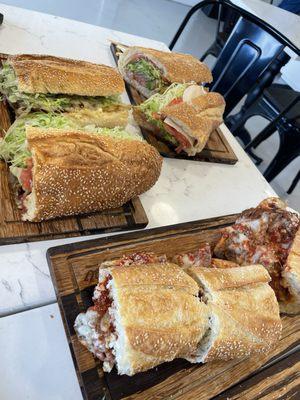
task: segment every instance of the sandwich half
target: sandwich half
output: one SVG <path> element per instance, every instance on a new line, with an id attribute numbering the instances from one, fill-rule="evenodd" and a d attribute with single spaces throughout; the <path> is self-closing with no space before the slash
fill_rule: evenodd
<path id="1" fill-rule="evenodd" d="M 240 265 L 247 265 L 255 263 L 259 263 L 265 267 L 269 273 L 272 279 L 270 283 L 276 294 L 282 312 L 293 313 L 300 313 L 300 261 L 299 240 L 300 220 L 299 215 L 288 210 L 285 203 L 277 198 L 268 198 L 263 201 L 255 208 L 251 208 L 242 212 L 240 216 L 233 225 L 222 230 L 221 238 L 219 240 L 214 249 L 214 253 L 217 257 L 229 260 L 235 262 Z"/>
<path id="2" fill-rule="evenodd" d="M 200 298 L 207 304 L 209 311 L 209 327 L 204 339 L 199 345 L 197 351 L 189 361 L 194 362 L 206 362 L 216 360 L 227 360 L 237 358 L 243 358 L 256 353 L 268 353 L 280 338 L 282 326 L 280 318 L 278 304 L 273 290 L 268 284 L 270 277 L 267 271 L 259 265 L 241 267 L 221 269 L 211 268 L 192 267 L 186 271 L 198 282 L 200 290 Z"/>
<path id="3" fill-rule="evenodd" d="M 31 110 L 35 111 L 58 112 L 73 112 L 80 111 L 81 115 L 97 110 L 105 112 L 121 110 L 119 96 L 124 90 L 124 83 L 122 78 L 116 70 L 108 66 L 95 64 L 83 61 L 79 61 L 58 57 L 43 55 L 11 55 L 3 62 L 3 66 L 0 72 L 0 91 L 12 106 L 18 115 Z"/>
<path id="4" fill-rule="evenodd" d="M 119 70 L 126 82 L 127 82 L 139 91 L 143 96 L 147 98 L 156 93 L 163 91 L 174 82 L 181 83 L 192 82 L 204 84 L 212 82 L 212 76 L 211 72 L 207 66 L 191 55 L 172 52 L 167 52 L 141 47 L 130 47 L 120 54 L 118 65 Z"/>
<path id="5" fill-rule="evenodd" d="M 155 94 L 140 105 L 134 108 L 134 118 L 139 125 L 151 131 L 160 139 L 166 142 L 179 153 L 183 151 L 190 156 L 193 156 L 201 151 L 204 147 L 212 131 L 218 127 L 223 121 L 223 114 L 225 107 L 225 102 L 223 98 L 220 94 L 213 92 L 209 92 L 201 86 L 193 84 L 173 84 L 162 94 Z"/>
<path id="6" fill-rule="evenodd" d="M 106 129 L 102 132 L 94 133 L 72 130 L 44 129 L 31 127 L 27 127 L 25 144 L 28 157 L 22 167 L 12 167 L 11 171 L 17 180 L 19 202 L 23 212 L 22 219 L 35 222 L 62 216 L 94 212 L 121 206 L 132 198 L 151 188 L 159 177 L 162 161 L 161 157 L 153 147 L 129 134 L 121 136 L 114 130 Z"/>
<path id="7" fill-rule="evenodd" d="M 151 368 L 161 363 L 178 358 L 189 358 L 196 350 L 199 343 L 207 330 L 208 322 L 207 306 L 199 302 L 197 297 L 198 287 L 195 281 L 176 265 L 168 263 L 159 264 L 135 265 L 124 267 L 100 268 L 99 281 L 94 293 L 94 306 L 89 308 L 87 312 L 78 315 L 75 322 L 75 328 L 80 342 L 102 361 L 104 371 L 109 372 L 115 365 L 119 374 L 133 375 Z"/>

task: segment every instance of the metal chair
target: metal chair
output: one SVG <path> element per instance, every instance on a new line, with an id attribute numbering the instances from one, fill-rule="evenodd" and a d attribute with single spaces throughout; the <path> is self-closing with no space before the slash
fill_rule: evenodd
<path id="1" fill-rule="evenodd" d="M 173 49 L 189 20 L 195 12 L 210 4 L 219 4 L 219 7 L 226 7 L 238 13 L 240 17 L 218 57 L 212 71 L 214 79 L 210 89 L 222 94 L 226 101 L 226 107 L 224 115 L 226 124 L 233 133 L 241 138 L 246 145 L 251 141 L 251 137 L 244 127 L 244 113 L 258 100 L 266 88 L 271 84 L 283 65 L 287 63 L 290 57 L 283 51 L 287 46 L 300 56 L 300 50 L 283 35 L 271 26 L 253 15 L 226 0 L 205 0 L 193 7 L 186 16 L 170 44 L 169 49 Z M 265 172 L 266 179 L 270 180 L 296 156 L 284 154 L 284 148 L 291 140 L 296 148 L 295 137 L 291 130 L 282 129 L 281 139 L 282 147 Z M 241 110 L 237 115 L 229 116 L 229 114 L 246 94 L 247 98 Z M 270 136 L 277 128 L 273 123 L 262 132 L 261 138 L 266 136 L 266 131 Z M 258 162 L 262 161 L 250 151 L 258 142 L 247 145 L 247 150 Z"/>
<path id="2" fill-rule="evenodd" d="M 225 118 L 239 102 L 257 83 L 269 66 L 274 63 L 282 53 L 285 46 L 289 47 L 297 53 L 299 50 L 290 41 L 268 24 L 250 13 L 233 4 L 227 0 L 204 0 L 193 7 L 187 14 L 169 46 L 172 50 L 193 14 L 204 7 L 208 5 L 214 4 L 231 9 L 240 15 L 239 19 L 231 33 L 214 65 L 213 72 L 214 81 L 210 88 L 219 92 L 225 97 L 226 103 Z M 277 64 L 276 68 L 272 70 L 272 75 L 268 80 L 269 85 L 280 68 L 288 61 L 288 56 L 281 58 L 285 60 Z M 259 93 L 251 101 L 255 100 Z M 261 86 L 260 92 L 264 89 Z"/>
<path id="3" fill-rule="evenodd" d="M 263 141 L 267 139 L 277 130 L 279 134 L 280 143 L 278 151 L 264 173 L 264 177 L 269 181 L 273 180 L 287 165 L 300 155 L 300 109 L 299 105 L 300 97 L 300 93 L 294 91 L 285 85 L 273 84 L 247 111 L 244 117 L 245 123 L 248 118 L 254 115 L 260 115 L 272 121 L 256 137 L 247 144 L 244 150 L 248 152 L 253 148 L 258 147 Z M 291 194 L 299 179 L 299 172 L 287 192 Z"/>
<path id="4" fill-rule="evenodd" d="M 226 42 L 229 37 L 232 30 L 238 19 L 239 15 L 234 11 L 230 10 L 229 9 L 227 13 L 221 5 L 218 9 L 216 36 L 214 41 L 212 44 L 202 56 L 199 61 L 203 61 L 210 55 L 217 58 L 221 52 Z M 222 21 L 224 22 L 222 27 Z"/>

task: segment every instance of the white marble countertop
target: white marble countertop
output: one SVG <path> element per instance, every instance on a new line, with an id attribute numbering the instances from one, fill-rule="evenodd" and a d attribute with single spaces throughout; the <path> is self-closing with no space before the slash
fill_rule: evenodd
<path id="1" fill-rule="evenodd" d="M 0 398 L 4 400 L 18 398 L 51 400 L 72 398 L 81 399 L 57 305 L 55 295 L 45 256 L 47 248 L 93 237 L 85 237 L 5 246 L 0 246 L 0 328 L 1 370 Z M 140 197 L 149 219 L 149 228 L 234 213 L 255 205 L 264 198 L 275 193 L 224 125 L 223 131 L 239 160 L 235 166 L 210 163 L 165 159 L 160 177 L 156 185 L 148 192 Z M 136 44 L 163 49 L 168 48 L 163 43 L 48 15 L 7 6 L 0 4 L 0 10 L 4 15 L 4 22 L 0 29 L 0 52 L 15 53 L 21 52 L 50 54 L 115 65 L 109 47 L 109 39 L 129 44 Z M 36 307 L 40 307 L 33 310 L 24 311 Z M 97 234 L 93 238 L 102 236 Z"/>

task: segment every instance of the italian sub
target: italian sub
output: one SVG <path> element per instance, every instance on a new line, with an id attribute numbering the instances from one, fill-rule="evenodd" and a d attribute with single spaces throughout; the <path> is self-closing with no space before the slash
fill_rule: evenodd
<path id="1" fill-rule="evenodd" d="M 151 188 L 159 177 L 162 161 L 161 157 L 156 150 L 145 142 L 129 136 L 120 138 L 119 133 L 108 129 L 99 134 L 73 130 L 44 129 L 32 127 L 26 127 L 26 149 L 28 156 L 25 167 L 12 167 L 11 172 L 17 178 L 18 195 L 23 211 L 22 219 L 34 222 L 61 216 L 93 212 L 121 206 L 132 198 Z"/>
<path id="2" fill-rule="evenodd" d="M 207 66 L 191 55 L 172 52 L 167 52 L 141 47 L 129 47 L 119 55 L 118 68 L 125 81 L 138 90 L 143 96 L 147 98 L 156 93 L 163 91 L 173 83 L 184 83 L 188 82 L 203 83 L 208 83 L 212 82 L 212 74 Z"/>
<path id="3" fill-rule="evenodd" d="M 142 127 L 151 131 L 160 139 L 164 141 L 178 153 L 183 152 L 187 153 L 190 157 L 201 151 L 204 147 L 211 133 L 215 129 L 222 123 L 225 104 L 223 97 L 219 94 L 214 92 L 209 92 L 201 86 L 193 84 L 176 84 L 171 85 L 163 94 L 157 93 L 138 106 L 135 107 L 133 112 L 136 122 Z"/>
<path id="4" fill-rule="evenodd" d="M 11 104 L 17 115 L 23 114 L 32 111 L 59 112 L 71 112 L 71 117 L 85 124 L 89 123 L 109 127 L 120 125 L 125 126 L 128 112 L 128 108 L 120 103 L 119 95 L 124 91 L 124 83 L 117 70 L 108 66 L 95 64 L 89 62 L 73 60 L 64 58 L 45 55 L 20 55 L 9 56 L 4 60 L 0 74 L 0 91 L 5 99 Z"/>
<path id="5" fill-rule="evenodd" d="M 251 354 L 269 351 L 280 337 L 281 327 L 278 304 L 273 291 L 268 284 L 270 278 L 268 272 L 261 266 L 238 267 L 225 269 L 192 267 L 185 269 L 167 261 L 166 256 L 156 256 L 151 253 L 139 253 L 101 264 L 99 271 L 99 282 L 94 291 L 94 305 L 85 312 L 78 315 L 74 325 L 79 341 L 90 351 L 103 362 L 104 371 L 109 372 L 115 366 L 119 374 L 133 375 L 138 372 L 145 371 L 159 364 L 180 357 L 194 363 L 234 358 L 242 358 Z"/>
<path id="6" fill-rule="evenodd" d="M 214 253 L 217 257 L 229 260 L 241 265 L 247 265 L 255 263 L 262 264 L 268 271 L 272 279 L 271 284 L 276 294 L 282 312 L 292 313 L 296 313 L 300 312 L 300 243 L 300 219 L 297 214 L 288 210 L 284 202 L 277 198 L 268 198 L 261 202 L 256 208 L 252 208 L 245 210 L 232 226 L 223 229 L 221 237 L 214 249 Z"/>

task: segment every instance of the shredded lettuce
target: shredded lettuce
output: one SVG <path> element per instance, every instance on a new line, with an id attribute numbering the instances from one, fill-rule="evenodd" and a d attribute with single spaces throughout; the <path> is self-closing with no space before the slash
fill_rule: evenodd
<path id="1" fill-rule="evenodd" d="M 185 90 L 190 84 L 184 84 L 174 83 L 169 86 L 167 90 L 163 94 L 157 93 L 155 94 L 138 106 L 138 107 L 144 114 L 149 122 L 157 126 L 161 131 L 165 139 L 169 141 L 174 144 L 177 143 L 176 139 L 165 130 L 163 122 L 160 120 L 153 118 L 153 113 L 157 113 L 169 104 L 173 100 L 177 98 L 182 97 Z"/>
<path id="2" fill-rule="evenodd" d="M 90 125 L 83 127 L 78 126 L 74 121 L 70 119 L 65 115 L 51 113 L 35 112 L 19 117 L 11 126 L 4 137 L 0 142 L 0 157 L 13 166 L 23 168 L 26 166 L 26 160 L 31 157 L 31 154 L 27 148 L 26 143 L 26 126 L 30 126 L 43 128 L 67 129 L 71 128 L 97 134 L 108 135 L 114 138 L 142 140 L 138 135 L 130 133 L 123 128 L 119 127 L 111 128 L 98 128 L 94 125 Z"/>
<path id="3" fill-rule="evenodd" d="M 93 109 L 100 107 L 104 108 L 112 105 L 113 104 L 120 104 L 120 96 L 96 97 L 56 94 L 44 94 L 40 93 L 34 94 L 26 93 L 18 91 L 18 84 L 16 75 L 13 69 L 8 62 L 4 62 L 3 67 L 0 71 L 0 92 L 7 98 L 10 103 L 18 105 L 22 113 L 32 110 L 42 110 L 48 112 L 69 111 L 76 107 L 85 107 Z"/>
<path id="4" fill-rule="evenodd" d="M 145 82 L 146 88 L 150 90 L 159 89 L 163 86 L 163 84 L 161 76 L 161 71 L 156 67 L 149 61 L 143 58 L 141 58 L 131 62 L 126 65 L 126 69 L 136 74 L 140 74 L 145 80 Z"/>

